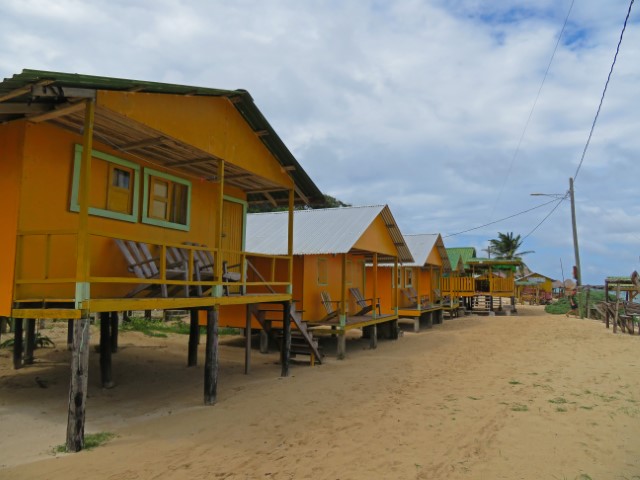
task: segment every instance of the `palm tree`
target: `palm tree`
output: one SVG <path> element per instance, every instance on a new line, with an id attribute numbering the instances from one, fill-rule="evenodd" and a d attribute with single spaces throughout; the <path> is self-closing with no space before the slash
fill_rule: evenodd
<path id="1" fill-rule="evenodd" d="M 489 240 L 489 250 L 496 255 L 496 258 L 503 259 L 519 259 L 524 255 L 535 252 L 531 251 L 518 252 L 518 250 L 522 244 L 521 235 L 518 235 L 514 237 L 513 232 L 505 233 L 498 232 L 498 238 Z"/>

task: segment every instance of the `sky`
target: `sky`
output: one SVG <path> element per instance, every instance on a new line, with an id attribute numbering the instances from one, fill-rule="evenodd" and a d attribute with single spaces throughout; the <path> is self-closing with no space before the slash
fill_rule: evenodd
<path id="1" fill-rule="evenodd" d="M 554 200 L 529 193 L 565 194 L 580 162 L 613 59 L 630 0 L 576 0 L 543 85 L 543 80 L 572 0 L 227 0 L 0 0 L 0 78 L 9 77 L 26 68 L 164 82 L 225 89 L 246 88 L 283 141 L 322 191 L 352 205 L 388 204 L 403 233 L 441 233 L 447 247 L 474 246 L 482 257 L 489 241 L 503 231 L 526 237 L 521 249 L 535 251 L 523 257 L 532 270 L 557 279 L 570 278 L 574 257 L 569 201 L 564 202 L 534 231 L 556 203 L 462 234 L 455 234 L 499 220 Z M 583 283 L 602 285 L 606 276 L 625 276 L 640 267 L 640 6 L 634 5 L 596 127 L 575 182 L 575 200 Z"/>

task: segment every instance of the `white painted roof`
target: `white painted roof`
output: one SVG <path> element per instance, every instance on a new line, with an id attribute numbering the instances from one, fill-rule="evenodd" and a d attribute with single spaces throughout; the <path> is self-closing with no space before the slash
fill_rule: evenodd
<path id="1" fill-rule="evenodd" d="M 324 209 L 300 210 L 294 211 L 294 255 L 315 254 L 337 254 L 350 252 L 356 243 L 377 217 L 381 215 L 398 250 L 401 261 L 413 261 L 412 257 L 401 233 L 387 205 L 378 205 L 374 206 L 347 207 Z M 246 252 L 276 255 L 287 255 L 288 212 L 247 214 Z"/>

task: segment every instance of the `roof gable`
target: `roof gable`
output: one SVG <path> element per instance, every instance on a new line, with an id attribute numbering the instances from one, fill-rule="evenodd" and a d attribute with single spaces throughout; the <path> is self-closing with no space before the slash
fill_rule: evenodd
<path id="1" fill-rule="evenodd" d="M 451 270 L 451 264 L 444 243 L 440 234 L 413 234 L 404 236 L 415 262 L 406 264 L 406 266 L 415 266 L 422 267 L 428 265 L 433 265 L 442 266 L 444 271 L 447 272 Z M 434 255 L 440 259 L 434 261 Z"/>

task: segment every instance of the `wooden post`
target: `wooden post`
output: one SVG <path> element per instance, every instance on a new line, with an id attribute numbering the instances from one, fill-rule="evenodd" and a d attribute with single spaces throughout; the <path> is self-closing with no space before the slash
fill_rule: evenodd
<path id="1" fill-rule="evenodd" d="M 251 331 L 252 333 L 251 325 L 252 315 L 250 305 L 246 305 L 245 334 L 245 374 L 249 374 L 250 370 L 251 350 Z"/>
<path id="2" fill-rule="evenodd" d="M 71 364 L 71 376 L 69 393 L 68 416 L 66 443 L 67 450 L 73 452 L 80 451 L 84 446 L 84 434 L 86 399 L 87 395 L 89 352 L 89 333 L 90 319 L 88 313 L 76 322 L 74 326 L 73 346 Z"/>
<path id="3" fill-rule="evenodd" d="M 585 310 L 585 315 L 588 320 L 590 317 L 589 307 L 590 301 L 590 286 L 586 286 L 586 291 Z"/>
<path id="4" fill-rule="evenodd" d="M 610 327 L 610 320 L 609 309 L 607 308 L 605 312 L 605 320 L 606 328 L 609 329 Z M 608 281 L 605 281 L 605 296 L 604 301 L 608 303 L 609 301 L 609 285 Z"/>
<path id="5" fill-rule="evenodd" d="M 67 348 L 70 352 L 73 348 L 74 324 L 74 320 L 70 319 L 68 320 L 67 339 Z"/>
<path id="6" fill-rule="evenodd" d="M 375 319 L 378 315 L 377 307 L 378 299 L 378 254 L 374 252 L 373 257 L 373 263 L 372 261 L 373 269 L 373 275 L 372 284 L 373 288 L 372 297 L 372 317 Z"/>
<path id="7" fill-rule="evenodd" d="M 281 347 L 281 377 L 289 377 L 290 352 L 291 342 L 291 329 L 290 314 L 291 302 L 283 302 L 283 337 Z"/>
<path id="8" fill-rule="evenodd" d="M 26 319 L 25 353 L 24 354 L 24 365 L 28 365 L 33 364 L 34 358 L 34 353 L 36 341 L 35 336 L 36 336 L 35 327 L 35 319 Z"/>
<path id="9" fill-rule="evenodd" d="M 370 339 L 369 337 L 370 342 L 369 343 L 370 349 L 376 349 L 377 347 L 377 324 L 374 324 L 369 326 L 369 331 Z"/>
<path id="10" fill-rule="evenodd" d="M 101 381 L 103 388 L 113 388 L 112 371 L 111 341 L 110 337 L 111 335 L 110 328 L 111 324 L 109 312 L 100 312 L 100 359 Z"/>
<path id="11" fill-rule="evenodd" d="M 13 359 L 14 369 L 20 369 L 22 366 L 23 342 L 23 319 L 19 318 L 14 318 L 14 336 L 13 355 Z"/>
<path id="12" fill-rule="evenodd" d="M 188 344 L 188 360 L 187 367 L 197 366 L 198 343 L 199 325 L 199 311 L 196 309 L 190 309 L 190 324 Z"/>
<path id="13" fill-rule="evenodd" d="M 613 321 L 613 333 L 617 333 L 618 317 L 619 313 L 620 295 L 620 284 L 619 282 L 616 286 L 616 296 L 615 313 Z"/>
<path id="14" fill-rule="evenodd" d="M 206 348 L 205 358 L 204 381 L 204 401 L 205 405 L 213 405 L 216 403 L 217 393 L 218 369 L 218 325 L 219 307 L 216 305 L 207 312 L 207 325 Z"/>
<path id="15" fill-rule="evenodd" d="M 113 311 L 110 315 L 110 345 L 111 353 L 117 353 L 118 349 L 119 322 L 118 312 Z"/>
<path id="16" fill-rule="evenodd" d="M 152 315 L 152 310 L 145 310 L 145 311 L 144 315 L 146 319 L 151 319 Z"/>
<path id="17" fill-rule="evenodd" d="M 260 331 L 260 353 L 265 354 L 269 353 L 269 334 L 271 331 L 271 320 L 264 320 L 260 323 L 264 326 Z M 264 312 L 261 312 L 258 314 L 264 316 Z"/>
<path id="18" fill-rule="evenodd" d="M 341 284 L 340 291 L 341 295 L 339 307 L 339 324 L 341 333 L 338 335 L 337 342 L 337 359 L 341 360 L 345 358 L 346 348 L 346 329 L 345 331 L 347 316 L 347 297 L 346 276 L 347 254 L 342 254 L 341 259 Z"/>

